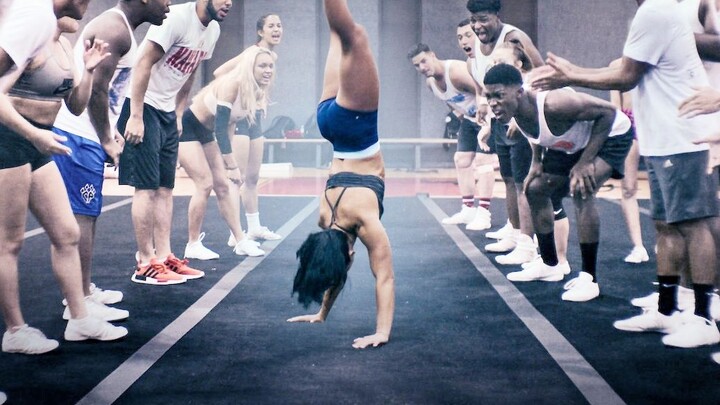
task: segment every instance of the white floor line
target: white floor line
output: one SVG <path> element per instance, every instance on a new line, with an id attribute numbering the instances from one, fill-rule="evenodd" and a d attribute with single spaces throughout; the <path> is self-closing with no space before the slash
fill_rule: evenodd
<path id="1" fill-rule="evenodd" d="M 487 280 L 509 307 L 526 326 L 561 368 L 590 404 L 600 404 L 604 405 L 625 403 L 602 377 L 567 340 L 488 259 L 457 226 L 442 226 L 446 232 L 476 268 Z M 447 214 L 432 200 L 426 196 L 418 195 L 420 200 L 439 223 Z"/>
<path id="2" fill-rule="evenodd" d="M 132 203 L 132 198 L 128 198 L 102 207 L 101 212 L 106 212 Z M 24 239 L 25 239 L 45 233 L 45 230 L 41 227 L 24 232 Z"/>
<path id="3" fill-rule="evenodd" d="M 265 256 L 246 258 L 237 266 L 231 270 L 221 279 L 204 295 L 164 329 L 143 346 L 103 380 L 77 403 L 91 405 L 112 404 L 136 381 L 160 359 L 166 352 L 216 307 L 242 280 L 246 275 L 260 264 L 284 239 L 277 241 L 267 241 L 263 243 L 263 249 L 267 251 Z M 318 207 L 318 199 L 315 198 L 283 226 L 276 231 L 282 235 L 288 235 L 308 217 Z"/>

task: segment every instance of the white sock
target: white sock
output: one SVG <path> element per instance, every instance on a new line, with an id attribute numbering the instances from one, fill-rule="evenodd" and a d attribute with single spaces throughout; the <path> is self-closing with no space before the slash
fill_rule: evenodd
<path id="1" fill-rule="evenodd" d="M 259 212 L 251 214 L 250 213 L 246 213 L 246 217 L 248 225 L 248 230 L 256 229 L 261 227 L 260 222 L 259 216 Z"/>

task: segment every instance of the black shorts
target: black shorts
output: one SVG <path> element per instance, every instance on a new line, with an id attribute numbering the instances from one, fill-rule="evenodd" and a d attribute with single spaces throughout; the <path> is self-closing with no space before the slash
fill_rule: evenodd
<path id="1" fill-rule="evenodd" d="M 633 132 L 631 130 L 624 134 L 608 138 L 599 151 L 597 156 L 607 163 L 612 169 L 611 178 L 620 179 L 624 178 L 624 163 L 633 141 Z M 562 176 L 569 176 L 571 170 L 579 160 L 584 150 L 581 150 L 573 154 L 566 154 L 565 152 L 547 149 L 543 158 L 543 168 L 545 173 Z"/>
<path id="2" fill-rule="evenodd" d="M 33 144 L 25 138 L 4 125 L 0 124 L 0 169 L 6 169 L 18 167 L 28 164 L 32 165 L 30 170 L 34 171 L 52 161 L 52 157 L 44 154 L 37 150 Z M 50 130 L 50 127 L 31 122 L 35 127 Z"/>
<path id="3" fill-rule="evenodd" d="M 477 136 L 481 126 L 463 116 L 460 127 L 458 134 L 457 152 L 477 152 L 479 149 Z"/>
<path id="4" fill-rule="evenodd" d="M 257 139 L 263 136 L 261 121 L 262 115 L 261 111 L 257 111 L 254 124 L 250 123 L 249 119 L 244 119 L 237 121 L 235 131 L 235 135 L 242 136 L 248 136 L 252 140 Z"/>
<path id="5" fill-rule="evenodd" d="M 527 176 L 532 159 L 532 150 L 527 140 L 523 135 L 522 139 L 516 140 L 514 144 L 510 145 L 496 143 L 495 148 L 499 162 L 501 176 L 504 178 L 512 177 L 515 183 L 522 184 Z"/>
<path id="6" fill-rule="evenodd" d="M 170 189 L 174 188 L 176 167 L 178 154 L 178 138 L 177 121 L 175 112 L 167 112 L 161 111 L 145 103 L 143 107 L 144 137 L 143 142 L 136 145 L 126 144 L 120 157 L 119 174 L 119 184 L 132 186 L 138 189 L 155 190 L 161 187 Z M 124 134 L 130 112 L 130 99 L 126 99 L 123 106 L 117 125 L 118 132 Z"/>
<path id="7" fill-rule="evenodd" d="M 190 109 L 187 109 L 184 113 L 182 119 L 182 125 L 183 131 L 179 139 L 179 142 L 187 142 L 196 141 L 204 145 L 216 140 L 214 133 L 214 131 L 207 128 L 201 123 Z"/>

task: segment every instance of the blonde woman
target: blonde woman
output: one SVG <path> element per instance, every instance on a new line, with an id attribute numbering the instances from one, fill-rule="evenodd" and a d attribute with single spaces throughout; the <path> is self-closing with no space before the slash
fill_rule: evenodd
<path id="1" fill-rule="evenodd" d="M 259 181 L 259 173 L 264 151 L 264 137 L 262 133 L 261 120 L 262 116 L 259 114 L 254 116 L 254 120 L 246 119 L 238 120 L 232 142 L 235 158 L 244 177 L 244 183 L 240 190 L 239 200 L 245 209 L 248 228 L 248 236 L 255 240 L 280 240 L 282 236 L 270 230 L 261 224 L 259 210 L 257 186 Z M 214 72 L 215 77 L 225 74 L 235 66 L 240 58 L 247 52 L 255 52 L 257 48 L 269 50 L 277 61 L 277 55 L 273 50 L 281 41 L 283 33 L 283 27 L 280 18 L 277 14 L 266 14 L 259 18 L 256 24 L 257 42 L 242 53 L 224 64 Z M 234 234 L 228 239 L 228 245 L 233 246 L 236 242 Z"/>
<path id="2" fill-rule="evenodd" d="M 183 132 L 180 138 L 179 155 L 180 164 L 195 184 L 195 192 L 191 198 L 188 213 L 188 243 L 185 250 L 185 258 L 204 260 L 218 259 L 219 255 L 202 245 L 204 234 L 200 231 L 211 191 L 215 191 L 221 214 L 237 239 L 233 251 L 238 255 L 259 256 L 264 254 L 257 242 L 247 238 L 240 225 L 237 189 L 243 182 L 243 175 L 234 157 L 231 139 L 235 125 L 240 119 L 255 122 L 256 117 L 266 111 L 268 103 L 268 91 L 274 80 L 275 64 L 272 52 L 259 46 L 244 52 L 233 69 L 213 81 L 195 96 L 190 106 L 182 116 Z"/>

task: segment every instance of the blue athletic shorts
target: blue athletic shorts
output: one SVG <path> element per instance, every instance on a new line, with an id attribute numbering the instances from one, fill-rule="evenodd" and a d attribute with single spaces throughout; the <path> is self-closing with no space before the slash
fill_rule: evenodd
<path id="1" fill-rule="evenodd" d="M 54 155 L 53 158 L 63 179 L 68 195 L 72 210 L 74 214 L 95 217 L 100 215 L 102 207 L 102 190 L 104 179 L 104 165 L 107 155 L 100 144 L 54 127 L 52 131 L 67 138 L 66 144 L 72 151 L 71 156 L 61 155 Z"/>

